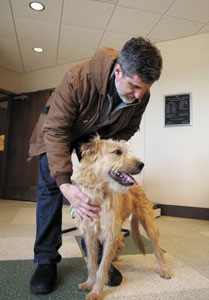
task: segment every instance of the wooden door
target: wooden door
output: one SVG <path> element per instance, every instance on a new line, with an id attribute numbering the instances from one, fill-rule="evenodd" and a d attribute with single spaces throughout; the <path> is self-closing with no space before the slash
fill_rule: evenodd
<path id="1" fill-rule="evenodd" d="M 28 161 L 28 155 L 29 143 L 32 132 L 42 110 L 51 92 L 49 91 L 40 91 L 37 92 L 26 94 L 26 97 L 21 97 L 17 96 L 13 98 L 11 105 L 10 120 L 6 165 L 4 185 L 3 197 L 7 199 L 13 199 L 35 201 L 36 199 L 36 188 L 38 180 L 38 157 L 33 158 L 31 161 Z"/>

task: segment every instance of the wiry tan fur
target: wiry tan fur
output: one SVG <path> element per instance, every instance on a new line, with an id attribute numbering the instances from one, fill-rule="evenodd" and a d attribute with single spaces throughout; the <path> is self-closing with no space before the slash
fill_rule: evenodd
<path id="1" fill-rule="evenodd" d="M 91 222 L 84 220 L 80 222 L 80 230 L 85 239 L 88 256 L 88 277 L 87 281 L 79 285 L 79 289 L 91 291 L 86 297 L 86 300 L 99 300 L 103 299 L 103 290 L 104 284 L 108 282 L 108 270 L 112 261 L 116 259 L 120 255 L 124 243 L 124 239 L 121 233 L 122 222 L 132 213 L 131 226 L 132 236 L 137 246 L 145 253 L 144 246 L 139 234 L 139 222 L 142 224 L 152 243 L 159 267 L 160 275 L 165 278 L 171 278 L 171 275 L 165 263 L 164 256 L 158 245 L 158 229 L 155 223 L 152 205 L 139 185 L 135 184 L 130 187 L 125 187 L 113 179 L 109 174 L 110 170 L 134 174 L 139 173 L 138 164 L 140 162 L 134 155 L 129 144 L 123 141 L 117 142 L 110 139 L 105 141 L 97 137 L 89 143 L 82 146 L 83 157 L 76 174 L 76 183 L 89 198 L 91 203 L 101 207 L 100 218 Z M 97 264 L 97 250 L 98 238 L 103 244 L 103 257 L 99 267 Z"/>

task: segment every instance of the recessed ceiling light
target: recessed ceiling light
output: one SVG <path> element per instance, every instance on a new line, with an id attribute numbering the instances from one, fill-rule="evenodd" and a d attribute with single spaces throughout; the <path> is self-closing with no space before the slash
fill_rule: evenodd
<path id="1" fill-rule="evenodd" d="M 31 2 L 30 1 L 29 5 L 31 8 L 32 9 L 37 11 L 41 11 L 45 9 L 45 7 L 42 3 L 38 2 L 33 2 L 35 1 Z"/>
<path id="2" fill-rule="evenodd" d="M 44 49 L 39 47 L 35 47 L 34 46 L 33 51 L 40 53 L 44 51 Z"/>

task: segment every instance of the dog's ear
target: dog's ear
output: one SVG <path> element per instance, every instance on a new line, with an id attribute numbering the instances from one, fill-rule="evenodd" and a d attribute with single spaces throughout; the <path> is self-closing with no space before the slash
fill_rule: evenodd
<path id="1" fill-rule="evenodd" d="M 99 152 L 101 142 L 100 137 L 98 135 L 95 137 L 89 142 L 81 145 L 81 153 L 83 158 L 84 156 L 88 155 L 88 157 L 92 156 L 92 155 L 97 153 L 97 155 L 100 151 Z"/>

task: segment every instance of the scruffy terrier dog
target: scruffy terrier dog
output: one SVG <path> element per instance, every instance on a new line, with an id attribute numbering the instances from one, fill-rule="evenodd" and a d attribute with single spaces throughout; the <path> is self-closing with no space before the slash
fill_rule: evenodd
<path id="1" fill-rule="evenodd" d="M 140 173 L 144 165 L 140 160 L 135 157 L 131 148 L 130 144 L 124 141 L 103 140 L 96 136 L 90 143 L 82 145 L 82 159 L 76 173 L 75 182 L 89 198 L 91 203 L 101 207 L 100 218 L 96 219 L 91 222 L 84 220 L 80 222 L 80 230 L 85 239 L 88 257 L 88 278 L 86 282 L 79 284 L 79 289 L 91 291 L 86 297 L 86 300 L 102 300 L 104 284 L 108 282 L 108 270 L 112 261 L 116 259 L 122 250 L 124 240 L 121 233 L 122 224 L 127 217 L 132 214 L 131 223 L 131 230 L 132 236 L 137 246 L 145 253 L 143 243 L 140 237 L 139 228 L 139 222 L 142 224 L 146 232 L 152 243 L 159 267 L 161 277 L 168 278 L 172 277 L 165 263 L 164 256 L 158 245 L 158 229 L 155 223 L 152 205 L 141 188 L 131 175 Z M 100 265 L 97 264 L 98 246 L 98 239 L 103 243 L 103 256 Z"/>

